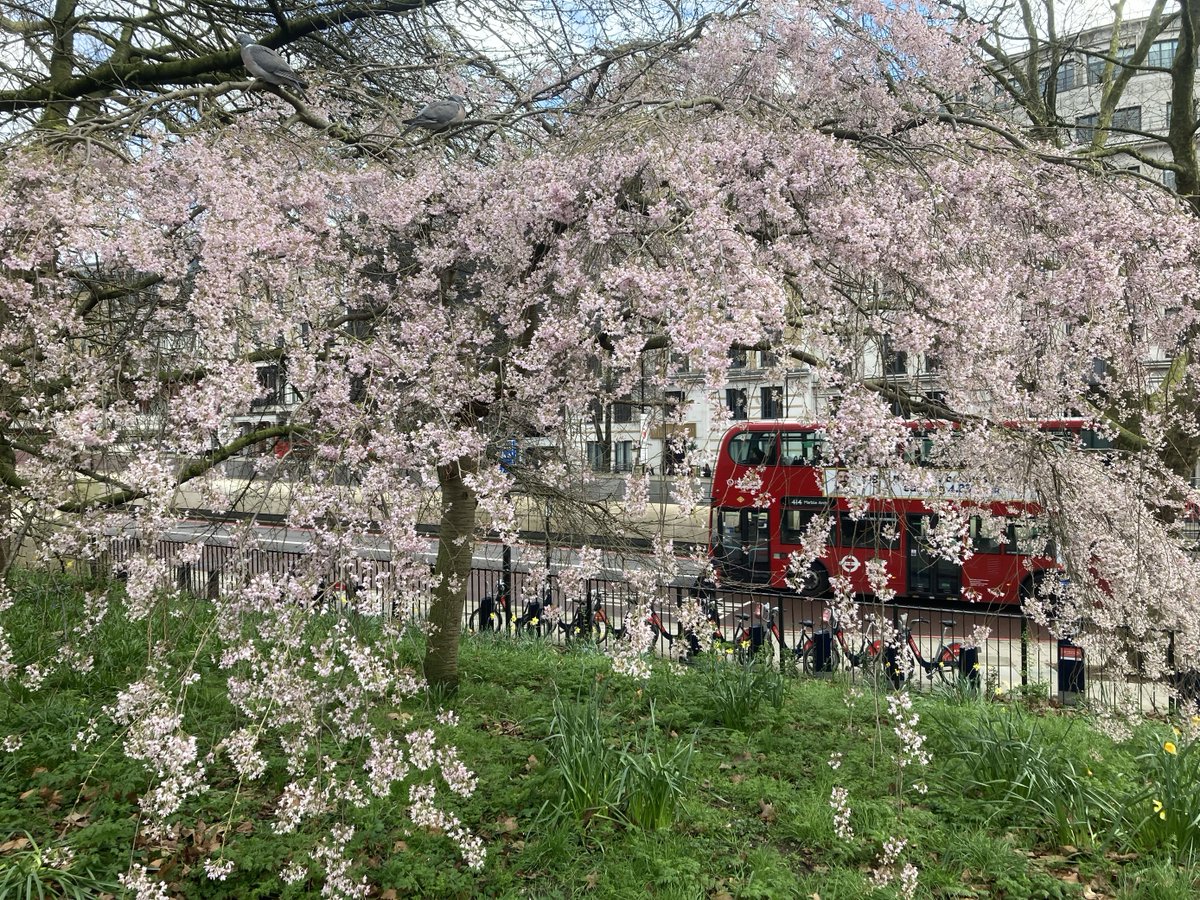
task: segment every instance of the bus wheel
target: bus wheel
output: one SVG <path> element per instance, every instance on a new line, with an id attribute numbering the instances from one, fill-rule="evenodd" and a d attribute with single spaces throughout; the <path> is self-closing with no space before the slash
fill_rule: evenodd
<path id="1" fill-rule="evenodd" d="M 820 597 L 828 596 L 830 589 L 830 585 L 828 573 L 822 564 L 814 562 L 805 574 L 800 589 L 800 593 L 805 596 Z"/>

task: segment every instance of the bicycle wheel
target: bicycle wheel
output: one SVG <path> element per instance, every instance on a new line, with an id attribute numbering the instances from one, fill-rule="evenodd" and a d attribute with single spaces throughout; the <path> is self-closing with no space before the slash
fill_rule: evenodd
<path id="1" fill-rule="evenodd" d="M 801 654 L 801 667 L 806 675 L 823 674 L 838 671 L 841 665 L 841 655 L 836 644 L 831 646 L 828 664 L 829 668 L 824 673 L 817 673 L 815 668 L 816 662 L 816 647 L 810 642 L 808 646 Z"/>
<path id="2" fill-rule="evenodd" d="M 952 684 L 957 680 L 959 665 L 958 652 L 948 647 L 941 647 L 933 667 L 933 673 L 942 684 Z"/>

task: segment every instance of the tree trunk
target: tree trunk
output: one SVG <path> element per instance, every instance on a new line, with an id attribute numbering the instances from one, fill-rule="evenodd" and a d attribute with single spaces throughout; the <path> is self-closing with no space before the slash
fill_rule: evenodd
<path id="1" fill-rule="evenodd" d="M 476 460 L 464 458 L 438 468 L 442 499 L 442 509 L 439 526 L 439 547 L 434 571 L 436 584 L 428 618 L 431 627 L 423 666 L 425 676 L 430 685 L 453 692 L 458 686 L 458 655 L 467 588 L 473 558 L 475 515 L 477 503 L 475 493 L 463 480 L 463 476 L 476 470 Z"/>

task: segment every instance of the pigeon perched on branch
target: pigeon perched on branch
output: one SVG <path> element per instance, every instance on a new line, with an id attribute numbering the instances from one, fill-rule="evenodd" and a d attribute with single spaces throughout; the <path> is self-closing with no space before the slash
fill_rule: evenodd
<path id="1" fill-rule="evenodd" d="M 402 121 L 408 126 L 401 137 L 418 128 L 423 128 L 434 133 L 441 132 L 464 121 L 466 115 L 465 98 L 457 95 L 452 95 L 445 99 L 431 101 L 426 105 L 413 117 Z"/>
<path id="2" fill-rule="evenodd" d="M 299 77 L 283 58 L 272 49 L 256 43 L 250 35 L 238 35 L 238 41 L 241 46 L 241 57 L 247 71 L 257 78 L 271 85 L 292 87 L 303 95 L 309 85 Z"/>

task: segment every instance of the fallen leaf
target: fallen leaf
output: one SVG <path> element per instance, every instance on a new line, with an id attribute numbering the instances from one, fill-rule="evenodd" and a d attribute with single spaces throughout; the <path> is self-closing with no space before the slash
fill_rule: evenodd
<path id="1" fill-rule="evenodd" d="M 403 852 L 407 850 L 407 843 L 402 840 L 397 840 L 393 846 L 393 852 Z"/>
<path id="2" fill-rule="evenodd" d="M 732 773 L 729 778 L 730 782 L 734 784 L 738 784 L 742 783 L 745 779 L 745 775 L 738 773 Z"/>
<path id="3" fill-rule="evenodd" d="M 31 775 L 35 776 L 41 774 L 48 772 L 50 770 L 44 766 L 36 766 L 32 771 Z"/>
<path id="4" fill-rule="evenodd" d="M 499 826 L 499 830 L 504 833 L 511 833 L 517 831 L 518 824 L 515 817 L 509 817 L 500 821 Z"/>
<path id="5" fill-rule="evenodd" d="M 246 820 L 239 824 L 235 830 L 238 834 L 248 834 L 253 832 L 254 828 L 253 822 Z"/>
<path id="6" fill-rule="evenodd" d="M 535 755 L 531 754 L 527 759 L 525 767 L 526 771 L 532 771 L 540 767 L 541 764 L 539 759 Z"/>
<path id="7" fill-rule="evenodd" d="M 388 888 L 380 894 L 380 900 L 397 900 L 398 894 L 395 888 Z"/>
<path id="8" fill-rule="evenodd" d="M 19 800 L 23 801 L 37 794 L 38 791 L 35 787 L 34 789 L 30 789 L 23 792 L 19 795 Z"/>
<path id="9" fill-rule="evenodd" d="M 773 805 L 760 799 L 760 811 L 759 816 L 765 823 L 771 823 L 775 821 L 776 815 Z"/>
<path id="10" fill-rule="evenodd" d="M 599 879 L 599 875 L 598 871 L 594 870 L 584 877 L 587 889 L 594 889 L 597 885 Z"/>
<path id="11" fill-rule="evenodd" d="M 723 762 L 718 765 L 719 770 L 727 770 L 733 768 L 732 764 L 728 762 Z"/>
<path id="12" fill-rule="evenodd" d="M 31 843 L 30 839 L 25 836 L 21 836 L 0 844 L 0 852 L 5 852 L 22 849 Z"/>

